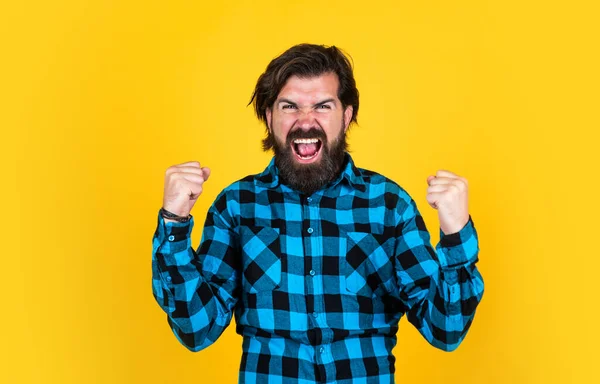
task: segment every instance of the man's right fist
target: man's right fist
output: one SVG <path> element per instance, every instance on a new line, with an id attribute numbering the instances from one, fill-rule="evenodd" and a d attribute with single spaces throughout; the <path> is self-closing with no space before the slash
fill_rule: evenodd
<path id="1" fill-rule="evenodd" d="M 187 217 L 190 213 L 192 209 L 203 189 L 202 185 L 209 177 L 210 173 L 210 169 L 206 167 L 201 168 L 200 163 L 195 161 L 185 163 L 169 167 L 166 172 L 165 177 L 163 204 L 164 209 L 180 216 Z"/>

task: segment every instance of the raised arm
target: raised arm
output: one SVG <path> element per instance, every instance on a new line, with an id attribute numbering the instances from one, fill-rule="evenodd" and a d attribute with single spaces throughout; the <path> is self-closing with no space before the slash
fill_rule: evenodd
<path id="1" fill-rule="evenodd" d="M 483 296 L 484 282 L 476 266 L 478 260 L 479 246 L 478 237 L 471 217 L 466 210 L 466 191 L 442 185 L 442 179 L 451 179 L 445 174 L 438 179 L 439 183 L 433 183 L 432 177 L 428 178 L 429 188 L 428 201 L 432 207 L 438 209 L 440 218 L 440 241 L 434 250 L 431 245 L 428 231 L 413 199 L 400 200 L 397 211 L 396 244 L 395 255 L 396 275 L 400 288 L 400 297 L 407 309 L 408 320 L 414 325 L 430 344 L 445 351 L 453 351 L 461 343 L 472 323 L 476 309 Z M 463 216 L 458 223 L 454 218 Z"/>
<path id="2" fill-rule="evenodd" d="M 159 213 L 157 228 L 153 238 L 152 267 L 152 286 L 153 294 L 157 302 L 167 315 L 168 323 L 179 341 L 191 351 L 200 351 L 215 342 L 229 324 L 238 298 L 237 236 L 231 226 L 231 219 L 227 213 L 224 195 L 222 193 L 209 210 L 206 219 L 201 242 L 196 252 L 192 249 L 190 237 L 194 222 L 192 217 L 190 221 L 182 223 L 164 219 Z M 199 180 L 193 176 L 195 170 L 190 168 L 190 163 L 184 166 L 192 176 L 182 174 L 180 188 L 189 200 L 199 197 L 198 186 L 192 184 Z M 183 217 L 189 215 L 189 209 L 174 207 L 165 202 L 163 206 Z M 164 187 L 166 197 L 168 187 Z M 172 173 L 186 172 L 179 170 Z M 196 181 L 189 182 L 190 178 Z"/>

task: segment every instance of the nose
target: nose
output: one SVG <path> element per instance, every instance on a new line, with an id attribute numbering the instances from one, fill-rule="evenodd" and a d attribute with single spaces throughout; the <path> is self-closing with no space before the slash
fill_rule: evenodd
<path id="1" fill-rule="evenodd" d="M 304 110 L 300 110 L 299 113 L 298 119 L 296 124 L 298 128 L 305 129 L 309 129 L 317 126 L 315 117 L 314 113 L 316 113 L 312 109 Z"/>

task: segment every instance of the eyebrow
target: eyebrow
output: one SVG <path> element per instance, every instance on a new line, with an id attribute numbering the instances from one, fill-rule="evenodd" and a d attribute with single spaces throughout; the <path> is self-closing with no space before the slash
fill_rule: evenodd
<path id="1" fill-rule="evenodd" d="M 317 107 L 323 105 L 327 103 L 332 102 L 335 104 L 335 100 L 334 98 L 330 98 L 321 101 L 313 105 L 313 107 Z M 283 98 L 278 101 L 278 104 L 285 103 L 291 104 L 292 105 L 297 106 L 297 103 L 285 98 Z"/>

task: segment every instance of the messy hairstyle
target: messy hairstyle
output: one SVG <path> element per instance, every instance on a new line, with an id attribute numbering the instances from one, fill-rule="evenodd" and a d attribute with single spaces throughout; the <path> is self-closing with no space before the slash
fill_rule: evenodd
<path id="1" fill-rule="evenodd" d="M 255 112 L 259 120 L 266 124 L 267 136 L 263 141 L 263 148 L 266 152 L 274 146 L 273 138 L 268 128 L 266 113 L 267 109 L 272 108 L 281 90 L 291 76 L 297 76 L 301 78 L 309 78 L 328 73 L 335 73 L 339 81 L 338 96 L 344 110 L 349 106 L 353 107 L 351 122 L 357 123 L 357 115 L 359 107 L 359 95 L 355 82 L 351 60 L 348 56 L 335 46 L 328 47 L 323 45 L 305 44 L 299 44 L 290 48 L 270 62 L 265 71 L 259 78 L 249 104 L 253 104 Z"/>

